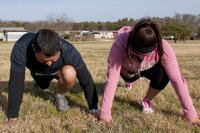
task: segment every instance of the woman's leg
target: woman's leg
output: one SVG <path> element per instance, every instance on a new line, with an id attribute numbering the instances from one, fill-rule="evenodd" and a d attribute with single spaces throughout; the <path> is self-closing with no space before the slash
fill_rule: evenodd
<path id="1" fill-rule="evenodd" d="M 144 99 L 148 99 L 150 102 L 159 92 L 163 91 L 161 90 L 155 89 L 150 86 L 149 87 L 149 88 L 145 97 L 144 98 Z"/>
<path id="2" fill-rule="evenodd" d="M 165 88 L 169 81 L 169 79 L 165 71 L 163 66 L 159 63 L 158 63 L 150 69 L 145 71 L 141 72 L 141 75 L 149 79 L 150 81 L 150 83 L 149 88 L 145 97 L 143 97 L 149 100 L 152 100 L 155 96 Z"/>
<path id="3" fill-rule="evenodd" d="M 130 91 L 132 88 L 132 83 L 138 79 L 139 79 L 139 74 L 137 74 L 133 77 L 130 78 L 122 74 L 120 74 L 122 78 L 124 81 L 124 86 L 126 90 Z"/>
<path id="4" fill-rule="evenodd" d="M 165 88 L 169 81 L 169 79 L 165 71 L 163 66 L 162 65 L 158 63 L 158 64 L 155 65 L 155 66 L 148 70 L 142 72 L 141 75 L 149 79 L 150 81 L 149 89 L 148 90 L 146 95 L 143 100 L 141 100 L 139 101 L 142 106 L 142 112 L 147 113 L 145 114 L 153 113 L 153 111 L 151 101 L 153 98 Z"/>

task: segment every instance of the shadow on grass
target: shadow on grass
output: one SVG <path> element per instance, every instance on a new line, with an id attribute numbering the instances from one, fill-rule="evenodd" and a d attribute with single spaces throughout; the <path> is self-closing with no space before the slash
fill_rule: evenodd
<path id="1" fill-rule="evenodd" d="M 39 97 L 45 100 L 50 100 L 54 105 L 55 99 L 54 101 L 55 94 L 54 92 L 57 87 L 57 83 L 55 82 L 51 82 L 50 88 L 43 90 L 38 87 L 34 87 L 34 81 L 25 81 L 25 86 L 24 93 L 29 93 L 33 96 L 35 97 Z M 8 81 L 0 81 L 0 107 L 1 105 L 3 112 L 4 110 L 6 114 L 7 112 L 7 100 L 8 86 Z M 79 103 L 74 100 L 73 100 L 68 96 L 66 96 L 66 97 L 68 101 L 70 106 L 73 107 L 78 107 L 84 110 L 85 112 L 87 109 L 88 108 L 84 105 Z M 72 94 L 84 93 L 83 92 L 83 88 L 82 90 L 79 84 L 80 83 L 76 83 L 74 87 L 70 92 Z M 96 86 L 97 91 L 98 95 L 102 95 L 103 91 L 103 83 L 97 83 Z M 85 100 L 84 98 L 83 100 Z M 6 95 L 5 94 L 6 92 Z"/>
<path id="2" fill-rule="evenodd" d="M 139 101 L 128 100 L 128 101 L 121 97 L 117 96 L 115 96 L 115 100 L 118 102 L 123 103 L 127 103 L 136 110 L 138 111 L 142 111 L 142 107 L 141 106 L 138 102 Z M 174 110 L 170 109 L 166 110 L 167 109 L 161 109 L 158 107 L 156 107 L 156 103 L 155 102 L 155 107 L 154 108 L 155 112 L 161 113 L 165 115 L 169 116 L 173 115 L 177 117 L 182 117 L 182 114 Z"/>
<path id="3" fill-rule="evenodd" d="M 160 113 L 164 113 L 162 114 L 169 116 L 173 116 L 171 115 L 178 117 L 182 117 L 182 114 L 178 113 L 177 111 L 173 110 L 169 109 L 171 110 L 161 109 L 156 108 L 156 111 Z"/>
<path id="4" fill-rule="evenodd" d="M 132 107 L 136 109 L 134 110 L 140 110 L 140 112 L 142 108 L 141 107 L 137 101 L 129 100 L 125 100 L 124 98 L 117 96 L 115 96 L 115 100 L 118 102 L 123 103 L 127 103 Z"/>
<path id="5" fill-rule="evenodd" d="M 50 100 L 54 105 L 54 91 L 56 88 L 57 84 L 56 82 L 52 82 L 50 88 L 45 90 L 42 90 L 38 88 L 32 87 L 34 86 L 34 82 L 32 81 L 25 81 L 25 86 L 24 93 L 29 93 L 33 96 L 35 97 L 39 97 L 45 100 Z M 5 111 L 6 114 L 7 110 L 7 96 L 8 81 L 1 81 L 0 84 L 0 106 L 2 107 L 2 111 Z M 124 99 L 123 97 L 115 96 L 115 100 L 121 103 L 127 103 L 136 110 L 141 111 L 141 107 L 137 101 L 129 100 Z M 83 104 L 82 104 L 79 102 L 78 102 L 69 96 L 66 96 L 67 99 L 71 107 L 77 107 L 81 109 L 85 112 L 88 112 L 88 107 Z M 155 110 L 155 111 L 160 112 L 166 115 L 174 115 L 178 117 L 182 116 L 181 115 L 181 114 L 177 112 L 172 110 L 160 109 L 156 107 Z M 83 91 L 77 82 L 75 86 L 70 92 L 73 96 L 73 94 L 83 93 Z M 104 84 L 105 83 L 96 83 L 96 85 L 98 96 L 102 95 L 103 94 Z M 81 99 L 84 100 L 86 99 Z M 5 94 L 6 92 L 6 95 Z"/>

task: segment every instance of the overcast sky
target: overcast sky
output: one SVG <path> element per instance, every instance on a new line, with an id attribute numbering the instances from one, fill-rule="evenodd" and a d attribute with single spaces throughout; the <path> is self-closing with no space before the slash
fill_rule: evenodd
<path id="1" fill-rule="evenodd" d="M 0 5 L 0 19 L 3 20 L 31 21 L 46 20 L 48 16 L 54 15 L 55 16 L 61 16 L 64 14 L 69 18 L 77 22 L 84 21 L 116 21 L 125 17 L 130 18 L 138 19 L 144 17 L 150 16 L 151 17 L 164 17 L 168 16 L 171 17 L 175 15 L 175 13 L 186 14 L 192 14 L 196 15 L 200 14 L 200 0 L 1 0 Z"/>

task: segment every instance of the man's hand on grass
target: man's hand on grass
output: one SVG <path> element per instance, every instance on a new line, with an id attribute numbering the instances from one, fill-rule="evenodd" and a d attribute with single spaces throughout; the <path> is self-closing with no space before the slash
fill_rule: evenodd
<path id="1" fill-rule="evenodd" d="M 0 131 L 6 130 L 12 127 L 15 127 L 16 126 L 18 122 L 18 118 L 8 118 L 8 120 L 0 124 Z"/>

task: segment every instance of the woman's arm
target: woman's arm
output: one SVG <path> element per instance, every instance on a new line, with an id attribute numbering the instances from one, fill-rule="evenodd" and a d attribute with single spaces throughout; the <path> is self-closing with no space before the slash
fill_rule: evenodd
<path id="1" fill-rule="evenodd" d="M 181 74 L 175 54 L 172 48 L 168 42 L 164 41 L 163 42 L 163 47 L 164 51 L 163 60 L 163 64 L 167 74 L 174 89 L 179 98 L 180 101 L 183 108 L 184 117 L 189 120 L 197 119 L 198 118 L 196 110 L 194 106 L 191 98 L 189 93 L 186 81 L 182 75 Z"/>
<path id="2" fill-rule="evenodd" d="M 105 87 L 103 96 L 102 101 L 101 113 L 100 117 L 103 121 L 108 122 L 110 122 L 112 120 L 111 113 L 112 104 L 116 88 L 117 88 L 117 86 L 120 74 L 121 64 L 122 59 L 123 55 L 121 54 L 121 50 L 115 45 L 113 45 L 110 52 L 108 59 L 108 71 L 107 71 Z"/>

